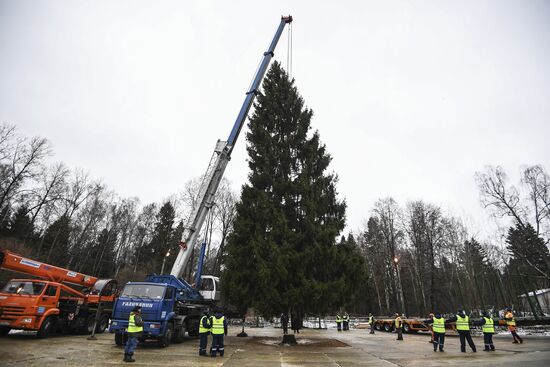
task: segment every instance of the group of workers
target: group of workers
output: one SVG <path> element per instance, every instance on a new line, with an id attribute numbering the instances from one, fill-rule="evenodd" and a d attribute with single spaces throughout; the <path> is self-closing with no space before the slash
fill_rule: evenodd
<path id="1" fill-rule="evenodd" d="M 336 320 L 337 328 L 338 331 L 349 331 L 349 314 L 346 312 L 345 312 L 342 317 L 339 312 L 336 316 Z"/>
<path id="2" fill-rule="evenodd" d="M 484 338 L 484 351 L 496 351 L 492 340 L 495 329 L 494 320 L 489 312 L 484 311 L 481 318 L 472 322 L 464 310 L 461 310 L 446 320 L 438 311 L 422 322 L 429 325 L 432 333 L 433 352 L 444 352 L 445 333 L 446 331 L 445 324 L 454 322 L 460 338 L 460 352 L 466 352 L 466 341 L 473 352 L 478 352 L 471 335 L 471 326 L 481 326 Z M 224 338 L 227 334 L 227 322 L 221 310 L 217 310 L 212 317 L 206 310 L 200 320 L 199 329 L 200 342 L 199 349 L 199 356 L 207 356 L 208 335 L 212 335 L 212 341 L 210 351 L 210 357 L 216 357 L 217 353 L 224 357 Z M 140 306 L 135 306 L 129 316 L 129 322 L 127 331 L 128 337 L 124 352 L 124 362 L 135 362 L 133 355 L 143 331 L 143 323 Z M 513 343 L 523 343 L 523 339 L 517 334 L 515 318 L 511 308 L 507 308 L 504 318 L 508 328 L 513 338 Z M 336 316 L 337 331 L 349 331 L 349 316 L 347 312 L 341 316 L 339 312 Z M 403 321 L 400 313 L 395 313 L 394 325 L 397 335 L 397 340 L 403 340 Z M 373 315 L 369 313 L 370 334 L 374 334 L 376 321 Z M 285 335 L 287 331 L 288 318 L 285 314 L 281 319 Z M 286 322 L 282 321 L 286 317 Z"/>
<path id="3" fill-rule="evenodd" d="M 208 340 L 208 336 L 212 334 L 212 341 L 210 351 L 210 356 L 215 358 L 218 352 L 222 358 L 224 355 L 224 338 L 227 334 L 227 322 L 221 310 L 216 310 L 215 314 L 211 317 L 207 311 L 204 312 L 200 320 L 199 329 L 200 342 L 199 351 L 199 356 L 207 356 L 206 352 Z M 134 352 L 143 333 L 143 320 L 141 316 L 141 306 L 135 306 L 129 316 L 129 322 L 127 331 L 128 337 L 125 347 L 123 362 L 135 362 L 135 359 L 133 358 Z"/>
<path id="4" fill-rule="evenodd" d="M 430 314 L 430 317 L 422 322 L 430 326 L 432 337 L 430 343 L 432 343 L 434 352 L 444 352 L 445 332 L 445 324 L 455 322 L 456 328 L 460 338 L 460 348 L 461 352 L 466 352 L 466 341 L 473 352 L 478 352 L 471 336 L 471 326 L 480 326 L 484 337 L 484 351 L 495 351 L 495 347 L 493 341 L 493 335 L 495 332 L 495 322 L 490 313 L 484 310 L 480 319 L 471 322 L 469 317 L 464 310 L 460 310 L 456 315 L 446 319 L 438 312 L 434 314 Z M 506 322 L 508 329 L 513 337 L 513 343 L 523 343 L 523 339 L 517 334 L 515 318 L 511 308 L 507 308 L 504 318 Z M 398 335 L 396 340 L 403 340 L 402 334 L 403 322 L 400 314 L 396 312 L 394 322 L 395 329 Z M 374 334 L 376 321 L 373 315 L 369 313 L 370 334 Z"/>

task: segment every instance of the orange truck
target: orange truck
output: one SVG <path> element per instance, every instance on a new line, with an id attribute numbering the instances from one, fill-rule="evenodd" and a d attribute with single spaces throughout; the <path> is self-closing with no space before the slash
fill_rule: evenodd
<path id="1" fill-rule="evenodd" d="M 111 279 L 102 279 L 32 260 L 6 250 L 0 249 L 0 268 L 26 274 L 41 279 L 13 279 L 7 282 L 0 292 L 0 335 L 6 335 L 12 330 L 21 330 L 36 331 L 39 338 L 43 338 L 56 331 L 62 332 L 101 333 L 107 328 L 114 300 L 117 294 L 117 282 Z"/>

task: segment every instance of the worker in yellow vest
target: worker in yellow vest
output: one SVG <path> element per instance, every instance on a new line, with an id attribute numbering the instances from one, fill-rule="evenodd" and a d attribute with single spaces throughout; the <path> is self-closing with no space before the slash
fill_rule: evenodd
<path id="1" fill-rule="evenodd" d="M 342 330 L 342 320 L 343 322 L 342 318 L 339 313 L 336 316 L 336 318 L 337 330 L 340 331 Z"/>
<path id="2" fill-rule="evenodd" d="M 349 315 L 346 311 L 342 319 L 342 326 L 343 331 L 349 331 Z"/>
<path id="3" fill-rule="evenodd" d="M 225 356 L 224 355 L 224 335 L 227 335 L 227 323 L 223 314 L 219 309 L 215 315 L 211 317 L 211 323 L 212 327 L 211 330 L 212 336 L 211 357 L 216 357 L 217 352 L 219 352 L 221 357 Z"/>
<path id="4" fill-rule="evenodd" d="M 141 306 L 135 306 L 132 310 L 129 316 L 128 328 L 127 329 L 128 339 L 126 343 L 123 362 L 135 362 L 135 359 L 133 357 L 134 351 L 138 344 L 138 338 L 142 336 L 143 330 L 143 321 L 141 317 Z"/>
<path id="5" fill-rule="evenodd" d="M 434 336 L 433 342 L 434 352 L 437 352 L 438 348 L 440 352 L 444 352 L 445 328 L 445 320 L 439 312 L 436 312 L 434 316 L 430 319 L 424 320 L 422 321 L 426 324 L 431 324 Z"/>
<path id="6" fill-rule="evenodd" d="M 370 334 L 375 334 L 375 320 L 372 314 L 373 313 L 369 313 L 369 320 L 370 330 Z"/>
<path id="7" fill-rule="evenodd" d="M 516 322 L 511 308 L 507 308 L 506 311 L 505 318 L 508 329 L 511 333 L 513 337 L 513 343 L 523 343 L 523 339 L 517 334 L 516 327 Z"/>
<path id="8" fill-rule="evenodd" d="M 209 315 L 208 311 L 205 311 L 202 316 L 199 323 L 199 335 L 200 339 L 199 354 L 201 356 L 208 356 L 206 351 L 208 340 L 208 335 L 210 335 L 212 326 L 212 321 Z"/>
<path id="9" fill-rule="evenodd" d="M 403 340 L 402 331 L 402 325 L 403 327 L 402 319 L 399 313 L 396 313 L 395 316 L 395 328 L 398 335 L 397 340 Z"/>
<path id="10" fill-rule="evenodd" d="M 484 338 L 484 351 L 495 351 L 495 347 L 493 343 L 492 337 L 495 332 L 494 325 L 494 321 L 492 318 L 490 312 L 484 311 L 480 320 L 475 323 L 474 325 L 481 326 Z"/>
<path id="11" fill-rule="evenodd" d="M 469 345 L 473 352 L 477 352 L 476 347 L 472 339 L 470 329 L 470 322 L 469 317 L 464 310 L 460 310 L 456 316 L 450 318 L 447 322 L 456 322 L 456 329 L 459 334 L 461 346 L 461 352 L 466 353 L 466 339 Z"/>

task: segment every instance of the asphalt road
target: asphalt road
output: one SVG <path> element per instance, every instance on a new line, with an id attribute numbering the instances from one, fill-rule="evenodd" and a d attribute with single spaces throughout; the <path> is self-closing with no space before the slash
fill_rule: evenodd
<path id="1" fill-rule="evenodd" d="M 239 338 L 235 336 L 241 328 L 231 328 L 226 341 L 226 355 L 222 358 L 198 357 L 198 339 L 188 338 L 181 344 L 173 344 L 165 349 L 160 349 L 151 343 L 144 343 L 136 350 L 134 366 L 269 366 L 447 366 L 505 366 L 525 367 L 550 365 L 550 337 L 526 337 L 523 345 L 512 344 L 509 335 L 495 337 L 496 352 L 483 352 L 482 338 L 473 338 L 479 351 L 475 353 L 460 353 L 458 337 L 446 337 L 445 353 L 434 353 L 427 335 L 404 335 L 404 341 L 395 341 L 396 335 L 380 332 L 370 336 L 367 330 L 354 330 L 339 333 L 335 330 L 303 330 L 297 337 L 299 344 L 295 346 L 280 345 L 281 329 L 268 328 L 248 329 L 249 338 Z M 115 345 L 112 334 L 98 335 L 98 341 L 88 341 L 85 336 L 58 336 L 45 339 L 35 339 L 32 334 L 19 333 L 0 338 L 0 366 L 96 366 L 129 365 L 122 362 L 123 350 Z"/>

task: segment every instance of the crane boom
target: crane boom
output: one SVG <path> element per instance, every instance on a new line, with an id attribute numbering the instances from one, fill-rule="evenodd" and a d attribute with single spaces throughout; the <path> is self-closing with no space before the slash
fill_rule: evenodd
<path id="1" fill-rule="evenodd" d="M 274 55 L 274 51 L 286 24 L 292 23 L 292 16 L 282 16 L 280 23 L 267 51 L 263 55 L 262 61 L 246 94 L 245 99 L 233 126 L 227 141 L 218 140 L 213 154 L 201 184 L 198 203 L 187 223 L 182 238 L 185 245 L 181 247 L 170 274 L 180 278 L 191 256 L 191 249 L 195 244 L 206 216 L 213 205 L 216 192 L 223 175 L 231 154 L 241 130 L 246 120 L 249 111 L 272 58 Z"/>
<path id="2" fill-rule="evenodd" d="M 69 283 L 89 287 L 93 287 L 99 279 L 88 275 L 87 275 L 40 262 L 23 257 L 7 250 L 0 250 L 0 268 L 31 275 L 48 280 L 60 283 Z"/>

